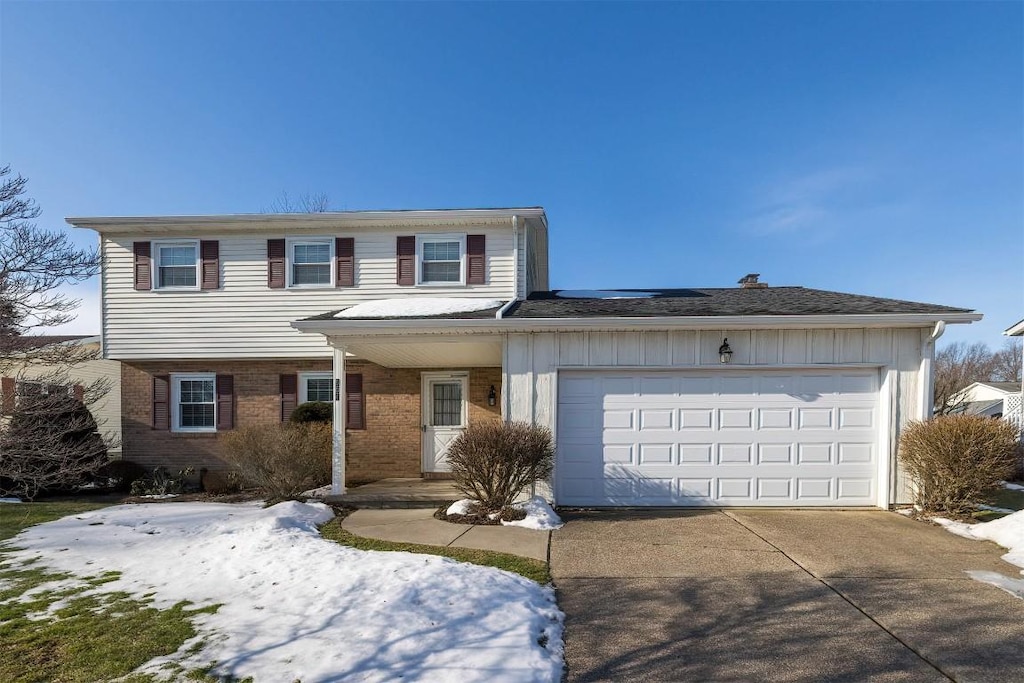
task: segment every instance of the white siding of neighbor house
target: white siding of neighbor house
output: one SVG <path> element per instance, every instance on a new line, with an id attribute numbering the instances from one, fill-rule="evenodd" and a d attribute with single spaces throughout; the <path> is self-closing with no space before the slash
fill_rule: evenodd
<path id="1" fill-rule="evenodd" d="M 366 301 L 399 297 L 473 297 L 508 300 L 514 297 L 514 259 L 511 227 L 493 227 L 352 229 L 337 233 L 309 230 L 280 234 L 265 233 L 251 236 L 176 233 L 165 238 L 151 234 L 105 236 L 100 240 L 104 262 L 103 285 L 103 309 L 105 356 L 114 359 L 331 357 L 329 348 L 321 335 L 302 334 L 290 327 L 290 322 Z M 487 238 L 487 284 L 467 286 L 397 286 L 396 281 L 396 237 L 402 235 L 424 235 L 433 233 L 485 234 Z M 303 289 L 268 289 L 266 239 L 306 236 L 355 237 L 356 287 L 347 288 Z M 134 291 L 133 242 L 189 238 L 219 240 L 221 289 L 213 291 Z"/>
<path id="2" fill-rule="evenodd" d="M 120 452 L 122 428 L 121 419 L 121 365 L 118 361 L 97 359 L 78 364 L 66 371 L 69 379 L 74 383 L 87 387 L 100 379 L 106 379 L 111 389 L 104 396 L 88 406 L 99 426 L 99 430 L 111 448 L 111 454 L 117 456 Z M 53 374 L 54 368 L 47 366 L 32 365 L 12 370 L 11 375 L 19 379 L 30 380 L 34 378 L 44 378 Z"/>
<path id="3" fill-rule="evenodd" d="M 883 391 L 881 408 L 889 413 L 882 420 L 889 425 L 890 463 L 896 474 L 891 492 L 893 502 L 910 502 L 911 494 L 904 473 L 895 466 L 898 435 L 905 424 L 923 417 L 919 386 L 923 344 L 929 332 L 920 328 L 900 329 L 733 330 L 528 333 L 507 335 L 504 395 L 507 401 L 506 418 L 529 421 L 555 429 L 558 369 L 605 368 L 720 368 L 718 349 L 726 336 L 734 353 L 730 367 L 818 366 L 870 364 L 880 366 Z M 539 493 L 550 495 L 550 490 Z"/>

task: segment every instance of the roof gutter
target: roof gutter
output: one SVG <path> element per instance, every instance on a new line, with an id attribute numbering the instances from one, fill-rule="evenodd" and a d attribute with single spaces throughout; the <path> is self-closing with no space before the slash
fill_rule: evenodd
<path id="1" fill-rule="evenodd" d="M 419 318 L 397 319 L 325 319 L 295 321 L 290 325 L 301 332 L 324 334 L 330 336 L 354 336 L 419 332 L 423 334 L 469 334 L 480 333 L 609 330 L 629 330 L 724 329 L 736 330 L 765 329 L 934 327 L 939 322 L 946 324 L 964 324 L 982 320 L 981 313 L 951 313 L 820 315 L 707 316 L 622 318 L 504 318 L 457 319 Z"/>

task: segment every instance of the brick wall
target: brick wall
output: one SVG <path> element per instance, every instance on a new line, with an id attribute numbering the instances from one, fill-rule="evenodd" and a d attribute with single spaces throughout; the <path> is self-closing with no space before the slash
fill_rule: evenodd
<path id="1" fill-rule="evenodd" d="M 222 470 L 228 467 L 220 456 L 222 442 L 216 433 L 184 434 L 152 429 L 152 376 L 190 372 L 229 374 L 234 377 L 237 427 L 280 421 L 279 378 L 281 374 L 331 370 L 330 360 L 296 360 L 292 361 L 154 361 L 122 363 L 123 456 L 151 468 L 161 464 L 173 470 L 189 467 Z M 366 403 L 366 430 L 348 430 L 346 442 L 346 478 L 348 484 L 390 477 L 416 477 L 421 475 L 421 371 L 417 369 L 386 368 L 364 361 L 348 361 L 345 371 L 362 373 Z M 469 418 L 471 422 L 486 419 L 500 419 L 500 405 L 487 406 L 489 387 L 493 384 L 500 398 L 501 368 L 470 369 Z"/>

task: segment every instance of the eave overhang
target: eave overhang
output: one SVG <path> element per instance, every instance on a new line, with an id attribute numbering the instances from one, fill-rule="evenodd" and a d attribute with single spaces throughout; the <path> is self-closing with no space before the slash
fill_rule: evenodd
<path id="1" fill-rule="evenodd" d="M 914 327 L 931 328 L 938 320 L 950 324 L 967 324 L 981 320 L 983 316 L 978 313 L 923 313 L 917 314 L 792 315 L 657 317 L 630 318 L 622 317 L 611 318 L 485 319 L 315 319 L 294 321 L 291 325 L 300 332 L 322 334 L 329 337 L 353 337 L 410 333 L 427 335 L 436 334 L 452 335 L 558 331 L 575 332 L 592 330 L 621 331 L 706 329 L 722 330 L 771 329 L 872 328 L 903 328 Z"/>

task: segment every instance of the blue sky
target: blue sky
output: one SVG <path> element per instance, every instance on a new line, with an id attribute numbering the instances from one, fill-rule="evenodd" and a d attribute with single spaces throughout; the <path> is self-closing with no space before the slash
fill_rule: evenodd
<path id="1" fill-rule="evenodd" d="M 30 178 L 30 192 L 43 207 L 42 225 L 61 228 L 64 216 L 257 212 L 281 193 L 326 192 L 338 209 L 543 205 L 549 211 L 553 288 L 731 286 L 748 271 L 775 285 L 796 285 L 969 307 L 986 313 L 983 323 L 950 329 L 945 339 L 1002 343 L 1001 331 L 1024 316 L 1024 5 L 1016 2 L 821 3 L 386 3 L 11 2 L 0 2 L 0 159 Z M 75 331 L 99 330 L 95 282 L 76 288 L 85 303 Z M 83 244 L 95 237 L 74 230 Z"/>

